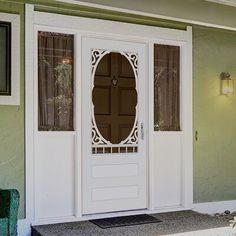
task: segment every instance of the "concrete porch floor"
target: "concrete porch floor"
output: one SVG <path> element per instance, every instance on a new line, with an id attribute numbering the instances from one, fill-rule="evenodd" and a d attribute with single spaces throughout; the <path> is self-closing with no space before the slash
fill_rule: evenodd
<path id="1" fill-rule="evenodd" d="M 32 227 L 32 236 L 144 236 L 171 235 L 175 234 L 180 235 L 200 235 L 198 236 L 206 235 L 223 236 L 234 235 L 233 230 L 229 228 L 229 221 L 233 216 L 231 215 L 216 217 L 191 211 L 181 211 L 175 212 L 152 214 L 164 222 L 132 226 L 120 227 L 106 229 L 102 229 L 92 223 L 88 221 L 66 223 L 56 224 L 37 226 Z M 212 229 L 218 230 L 217 228 L 221 228 L 222 227 L 228 227 L 228 228 L 222 229 L 213 232 Z M 207 229 L 211 229 L 211 231 L 207 231 Z"/>

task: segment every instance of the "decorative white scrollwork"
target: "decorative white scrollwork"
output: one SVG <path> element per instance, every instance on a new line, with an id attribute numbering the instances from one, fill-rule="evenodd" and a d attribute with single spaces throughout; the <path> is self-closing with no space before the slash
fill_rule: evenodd
<path id="1" fill-rule="evenodd" d="M 97 128 L 97 127 L 94 121 L 94 117 L 93 115 L 92 124 L 92 144 L 94 145 L 98 145 L 111 144 L 110 142 L 103 138 L 103 137 Z"/>
<path id="2" fill-rule="evenodd" d="M 104 138 L 101 134 L 97 127 L 95 120 L 94 113 L 94 104 L 92 107 L 92 144 L 93 150 L 98 148 L 100 147 L 104 148 L 109 147 L 109 148 L 124 147 L 126 148 L 126 152 L 128 147 L 132 147 L 132 152 L 137 152 L 138 148 L 138 123 L 137 116 L 138 118 L 137 105 L 136 108 L 136 112 L 135 121 L 132 129 L 129 136 L 118 144 L 113 144 L 109 141 Z M 100 49 L 92 49 L 91 52 L 92 56 L 91 61 L 92 69 L 91 67 L 92 87 L 94 86 L 94 78 L 96 69 L 100 61 L 105 55 L 110 53 L 112 51 Z M 135 79 L 137 82 L 138 76 L 138 57 L 137 53 L 129 52 L 119 52 L 127 58 L 131 65 L 135 74 Z M 101 152 L 104 153 L 106 152 Z"/>
<path id="3" fill-rule="evenodd" d="M 136 80 L 137 80 L 138 72 L 138 57 L 137 53 L 129 52 L 125 52 L 121 53 L 123 55 L 128 59 L 132 66 L 135 73 Z"/>
<path id="4" fill-rule="evenodd" d="M 138 144 L 138 129 L 137 120 L 130 134 L 125 140 L 120 143 L 122 144 L 129 144 L 133 145 Z"/>
<path id="5" fill-rule="evenodd" d="M 103 50 L 99 49 L 92 49 L 92 63 L 91 61 L 92 69 L 92 75 L 93 77 L 94 75 L 95 71 L 95 70 L 99 62 L 106 53 L 107 55 L 110 51 Z M 92 76 L 92 82 L 93 80 L 93 78 Z"/>
<path id="6" fill-rule="evenodd" d="M 105 139 L 103 137 L 98 129 L 95 121 L 94 112 L 94 104 L 92 107 L 92 145 L 111 145 L 111 143 Z M 92 49 L 91 53 L 92 55 L 92 59 L 91 63 L 92 67 L 92 87 L 94 86 L 93 81 L 94 83 L 94 78 L 96 69 L 98 64 L 103 57 L 104 56 L 109 53 L 111 52 L 107 50 L 96 49 Z"/>

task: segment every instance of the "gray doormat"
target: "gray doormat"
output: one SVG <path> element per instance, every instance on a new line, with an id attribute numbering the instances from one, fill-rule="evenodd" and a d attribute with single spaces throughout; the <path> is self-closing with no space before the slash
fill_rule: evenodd
<path id="1" fill-rule="evenodd" d="M 140 215 L 136 215 L 119 217 L 105 218 L 101 219 L 91 220 L 89 221 L 103 229 L 117 227 L 128 226 L 137 225 L 154 223 L 158 223 L 162 222 L 162 221 L 152 216 L 146 214 L 142 214 Z"/>

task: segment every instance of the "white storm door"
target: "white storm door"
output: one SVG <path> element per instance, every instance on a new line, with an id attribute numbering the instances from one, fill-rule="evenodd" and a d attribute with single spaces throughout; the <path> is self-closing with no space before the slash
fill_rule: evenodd
<path id="1" fill-rule="evenodd" d="M 148 78 L 147 73 L 147 47 L 145 44 L 114 40 L 100 39 L 85 37 L 82 40 L 82 155 L 82 190 L 83 214 L 89 214 L 131 210 L 147 208 L 147 140 L 146 127 L 148 127 L 147 120 L 147 115 L 146 94 Z"/>

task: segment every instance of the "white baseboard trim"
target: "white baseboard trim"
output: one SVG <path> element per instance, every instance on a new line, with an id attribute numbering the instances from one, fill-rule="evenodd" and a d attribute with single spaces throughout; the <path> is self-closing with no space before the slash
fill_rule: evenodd
<path id="1" fill-rule="evenodd" d="M 197 211 L 197 212 L 209 214 L 222 213 L 226 210 L 229 210 L 231 212 L 236 211 L 236 200 L 232 200 L 230 201 L 221 201 L 215 202 L 197 203 L 193 204 L 193 210 Z"/>
<path id="2" fill-rule="evenodd" d="M 18 231 L 17 235 L 20 236 L 31 236 L 31 224 L 28 220 L 24 219 L 20 220 L 18 220 L 18 227 L 17 231 Z"/>

